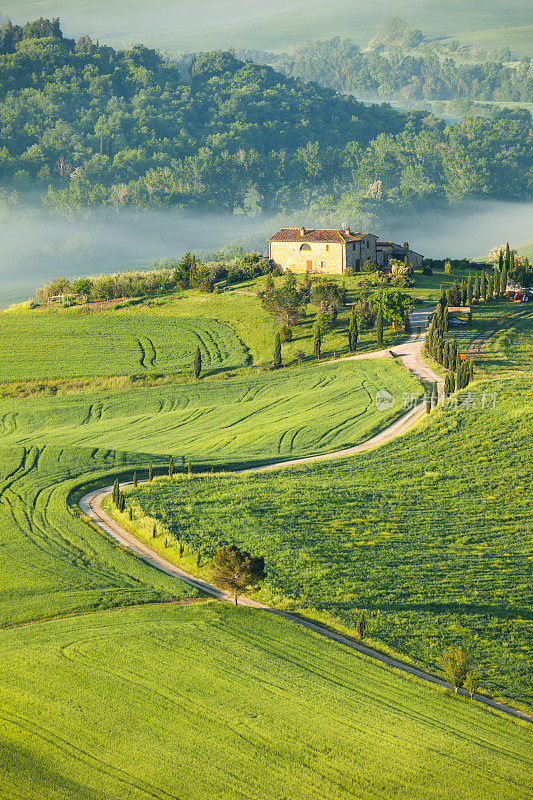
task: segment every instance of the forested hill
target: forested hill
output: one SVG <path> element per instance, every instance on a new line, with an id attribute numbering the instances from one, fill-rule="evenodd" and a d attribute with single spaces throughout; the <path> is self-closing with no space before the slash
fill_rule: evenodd
<path id="1" fill-rule="evenodd" d="M 313 205 L 330 209 L 340 203 L 355 209 L 360 203 L 424 204 L 471 196 L 524 198 L 528 190 L 528 171 L 531 167 L 531 133 L 528 125 L 518 120 L 499 123 L 468 119 L 450 129 L 432 117 L 398 112 L 385 105 L 365 105 L 314 84 L 303 84 L 270 68 L 239 60 L 230 52 L 202 53 L 195 60 L 186 79 L 176 65 L 164 61 L 157 52 L 138 46 L 124 52 L 100 46 L 85 36 L 76 42 L 63 37 L 58 21 L 39 20 L 22 27 L 6 25 L 0 30 L 0 178 L 3 188 L 42 189 L 47 205 L 57 208 L 86 205 L 207 207 L 253 214 L 261 210 L 278 211 Z"/>

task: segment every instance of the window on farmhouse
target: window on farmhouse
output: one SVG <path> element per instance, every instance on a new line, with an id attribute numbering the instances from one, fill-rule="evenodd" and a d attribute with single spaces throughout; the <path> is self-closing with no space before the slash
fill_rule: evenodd
<path id="1" fill-rule="evenodd" d="M 330 245 L 326 244 L 326 251 L 329 251 L 329 246 Z"/>
<path id="2" fill-rule="evenodd" d="M 366 243 L 366 247 L 368 250 L 369 246 L 369 242 L 367 239 Z"/>

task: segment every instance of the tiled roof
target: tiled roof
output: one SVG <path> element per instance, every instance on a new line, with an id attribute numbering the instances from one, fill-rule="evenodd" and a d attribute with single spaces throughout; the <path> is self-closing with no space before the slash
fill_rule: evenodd
<path id="1" fill-rule="evenodd" d="M 368 234 L 362 233 L 348 233 L 342 230 L 334 229 L 308 229 L 302 234 L 301 229 L 293 229 L 283 228 L 267 241 L 274 242 L 308 242 L 341 243 L 358 241 Z"/>

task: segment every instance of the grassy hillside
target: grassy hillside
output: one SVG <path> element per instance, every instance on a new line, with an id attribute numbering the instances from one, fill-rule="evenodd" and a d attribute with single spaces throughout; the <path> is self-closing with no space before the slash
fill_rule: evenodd
<path id="1" fill-rule="evenodd" d="M 530 303 L 498 303 L 474 305 L 471 327 L 463 329 L 453 329 L 451 335 L 457 339 L 460 352 L 468 354 L 474 359 L 479 372 L 492 376 L 520 371 L 532 373 L 533 367 L 533 310 Z"/>
<path id="2" fill-rule="evenodd" d="M 100 0 L 85 2 L 78 0 L 5 0 L 2 9 L 4 14 L 20 20 L 41 16 L 61 16 L 69 35 L 90 32 L 118 45 L 130 40 L 141 41 L 151 45 L 188 51 L 198 49 L 229 46 L 275 48 L 306 39 L 348 35 L 361 45 L 365 45 L 385 18 L 391 15 L 402 16 L 412 28 L 420 28 L 432 35 L 457 38 L 466 41 L 510 46 L 514 50 L 529 53 L 531 48 L 525 29 L 531 22 L 531 9 L 526 0 L 509 0 L 504 4 L 489 0 L 450 1 L 444 5 L 438 0 L 377 0 L 370 6 L 363 0 L 339 0 L 333 14 L 330 5 L 323 0 L 295 0 L 288 9 L 286 3 L 276 0 L 266 9 L 256 4 L 248 4 L 245 8 L 234 0 L 226 0 L 223 10 L 214 0 L 209 0 L 200 8 L 190 0 L 169 4 L 167 0 L 155 0 L 148 11 L 145 3 L 135 0 L 129 3 L 124 0 L 116 0 L 111 6 Z"/>
<path id="3" fill-rule="evenodd" d="M 391 359 L 342 363 L 255 375 L 240 379 L 131 390 L 112 394 L 83 394 L 56 399 L 0 400 L 0 428 L 3 446 L 19 444 L 29 447 L 35 443 L 66 447 L 98 447 L 142 453 L 173 454 L 178 465 L 190 458 L 205 464 L 258 463 L 288 456 L 330 451 L 361 441 L 401 413 L 403 393 L 418 396 L 422 388 L 413 376 Z M 386 413 L 377 410 L 374 401 L 378 389 L 388 389 L 396 398 L 396 404 Z"/>
<path id="4" fill-rule="evenodd" d="M 191 373 L 194 351 L 200 346 L 204 368 L 207 372 L 244 366 L 248 359 L 248 353 L 233 331 L 215 320 L 161 318 L 149 314 L 139 315 L 123 314 L 115 311 L 78 313 L 86 310 L 80 308 L 49 313 L 45 312 L 0 315 L 0 352 L 5 354 L 0 363 L 0 380 L 20 380 L 102 375 Z"/>
<path id="5" fill-rule="evenodd" d="M 82 800 L 153 798 L 203 800 L 207 797 L 277 800 L 371 798 L 491 800 L 495 797 L 521 800 L 532 780 L 530 733 L 525 727 L 492 714 L 474 704 L 394 674 L 346 650 L 259 612 L 211 603 L 202 606 L 124 609 L 0 632 L 3 656 L 1 697 L 3 728 L 1 736 L 2 792 L 13 800 L 32 798 Z"/>
<path id="6" fill-rule="evenodd" d="M 530 657 L 533 635 L 530 587 L 531 521 L 526 495 L 533 478 L 530 455 L 533 424 L 533 386 L 530 375 L 518 378 L 475 386 L 478 407 L 436 412 L 422 422 L 422 426 L 381 448 L 350 459 L 290 469 L 282 472 L 158 482 L 131 492 L 146 513 L 164 519 L 179 540 L 209 555 L 220 541 L 231 541 L 265 556 L 269 574 L 263 596 L 301 608 L 315 608 L 319 613 L 353 627 L 362 608 L 367 616 L 369 635 L 437 670 L 440 653 L 448 643 L 463 643 L 470 651 L 483 677 L 483 686 L 493 693 L 531 704 Z M 495 410 L 480 410 L 482 390 L 497 393 Z"/>
<path id="7" fill-rule="evenodd" d="M 134 457 L 106 450 L 67 448 L 65 440 L 62 447 L 33 446 L 0 448 L 0 548 L 2 555 L 0 570 L 0 626 L 74 612 L 195 595 L 193 591 L 145 565 L 123 551 L 69 512 L 67 502 L 70 491 L 78 484 L 91 479 L 105 481 L 105 476 L 149 461 L 139 454 Z"/>
<path id="8" fill-rule="evenodd" d="M 256 364 L 272 364 L 274 340 L 281 324 L 262 308 L 256 293 L 265 286 L 266 277 L 237 286 L 237 290 L 219 294 L 207 294 L 192 290 L 164 295 L 156 300 L 145 300 L 137 305 L 99 311 L 80 306 L 69 309 L 39 310 L 0 314 L 0 352 L 4 353 L 0 368 L 0 381 L 61 378 L 77 376 L 131 375 L 147 377 L 160 374 L 191 373 L 194 353 L 197 346 L 201 347 L 204 376 L 245 366 L 250 356 Z M 310 303 L 307 315 L 293 330 L 293 341 L 283 344 L 283 363 L 311 357 L 313 353 L 313 330 L 316 308 Z M 323 357 L 346 353 L 351 308 L 341 308 L 335 329 L 324 338 L 322 350 Z M 443 278 L 418 276 L 415 296 L 438 299 Z M 376 331 L 366 330 L 361 332 L 358 342 L 358 352 L 376 350 Z M 385 327 L 384 346 L 390 346 L 402 341 L 403 335 Z M 358 285 L 360 277 L 348 278 L 346 284 L 351 291 Z"/>

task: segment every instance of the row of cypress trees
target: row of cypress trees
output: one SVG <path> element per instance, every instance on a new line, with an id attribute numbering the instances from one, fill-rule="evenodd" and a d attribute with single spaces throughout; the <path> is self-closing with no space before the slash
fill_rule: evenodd
<path id="1" fill-rule="evenodd" d="M 448 372 L 445 378 L 445 395 L 448 396 L 457 390 L 466 388 L 473 377 L 474 371 L 474 362 L 470 359 L 462 360 L 455 340 L 445 338 L 448 331 L 448 307 L 446 303 L 447 299 L 445 293 L 438 304 L 432 319 L 426 336 L 425 345 L 426 350 L 438 364 L 442 365 Z"/>

